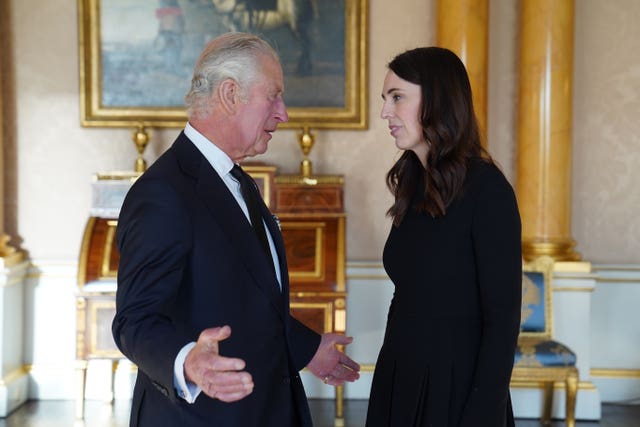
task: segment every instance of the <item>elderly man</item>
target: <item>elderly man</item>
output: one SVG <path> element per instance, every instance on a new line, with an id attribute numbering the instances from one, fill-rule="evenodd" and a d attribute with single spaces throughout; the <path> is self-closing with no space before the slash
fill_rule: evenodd
<path id="1" fill-rule="evenodd" d="M 283 74 L 276 52 L 260 37 L 243 33 L 227 33 L 208 43 L 196 64 L 190 90 L 186 98 L 189 121 L 172 146 L 135 182 L 127 196 L 120 213 L 117 236 L 121 258 L 118 272 L 117 309 L 112 331 L 120 351 L 139 367 L 134 393 L 130 425 L 160 427 L 196 426 L 279 427 L 312 425 L 305 393 L 298 371 L 305 367 L 331 386 L 358 379 L 360 366 L 335 347 L 350 343 L 353 339 L 334 334 L 318 335 L 290 315 L 288 275 L 282 236 L 248 175 L 236 164 L 245 158 L 264 153 L 278 124 L 289 119 L 283 99 Z"/>

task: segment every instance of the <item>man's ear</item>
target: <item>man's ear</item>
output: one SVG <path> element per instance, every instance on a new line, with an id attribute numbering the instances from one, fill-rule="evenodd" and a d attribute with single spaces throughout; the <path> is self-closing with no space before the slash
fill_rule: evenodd
<path id="1" fill-rule="evenodd" d="M 228 112 L 230 115 L 234 114 L 240 101 L 239 93 L 239 89 L 238 85 L 236 81 L 232 79 L 226 79 L 219 85 L 218 90 L 218 94 L 220 101 L 220 103 L 224 110 Z"/>

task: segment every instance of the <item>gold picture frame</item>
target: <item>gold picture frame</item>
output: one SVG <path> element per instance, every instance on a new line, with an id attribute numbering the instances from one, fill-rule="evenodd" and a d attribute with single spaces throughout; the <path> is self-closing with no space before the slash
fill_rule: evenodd
<path id="1" fill-rule="evenodd" d="M 259 33 L 272 43 L 281 55 L 285 77 L 285 101 L 288 107 L 289 121 L 281 128 L 302 128 L 367 129 L 367 0 L 238 0 L 234 2 L 214 0 L 78 0 L 79 56 L 81 125 L 87 127 L 183 127 L 187 119 L 182 102 L 188 87 L 195 58 L 208 38 L 229 30 L 239 30 Z M 209 13 L 201 12 L 213 5 L 252 4 L 264 9 L 278 7 L 289 1 L 301 5 L 312 6 L 313 17 L 303 22 L 293 22 L 290 17 L 288 26 L 307 29 L 303 36 L 296 36 L 292 29 L 259 27 L 241 28 L 224 9 Z M 306 56 L 311 68 L 301 72 L 302 56 Z M 259 19 L 245 19 L 237 22 L 267 22 Z M 193 10 L 194 4 L 203 10 Z M 282 16 L 286 12 L 274 10 Z M 344 42 L 343 48 L 336 40 Z"/>

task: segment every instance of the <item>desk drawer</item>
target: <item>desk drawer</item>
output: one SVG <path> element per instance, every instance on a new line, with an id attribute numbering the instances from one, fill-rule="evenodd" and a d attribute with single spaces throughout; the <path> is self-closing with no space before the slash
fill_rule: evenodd
<path id="1" fill-rule="evenodd" d="M 276 204 L 278 212 L 343 212 L 343 190 L 341 185 L 311 185 L 280 184 L 277 189 L 276 196 L 277 200 Z"/>

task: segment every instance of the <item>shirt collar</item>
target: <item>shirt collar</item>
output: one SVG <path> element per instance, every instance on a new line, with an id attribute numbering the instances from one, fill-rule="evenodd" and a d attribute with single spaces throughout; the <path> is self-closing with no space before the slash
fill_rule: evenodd
<path id="1" fill-rule="evenodd" d="M 209 140 L 187 122 L 184 131 L 185 134 L 202 154 L 207 160 L 218 174 L 219 176 L 224 177 L 230 172 L 234 165 L 234 164 L 230 157 L 219 148 L 214 142 Z"/>

